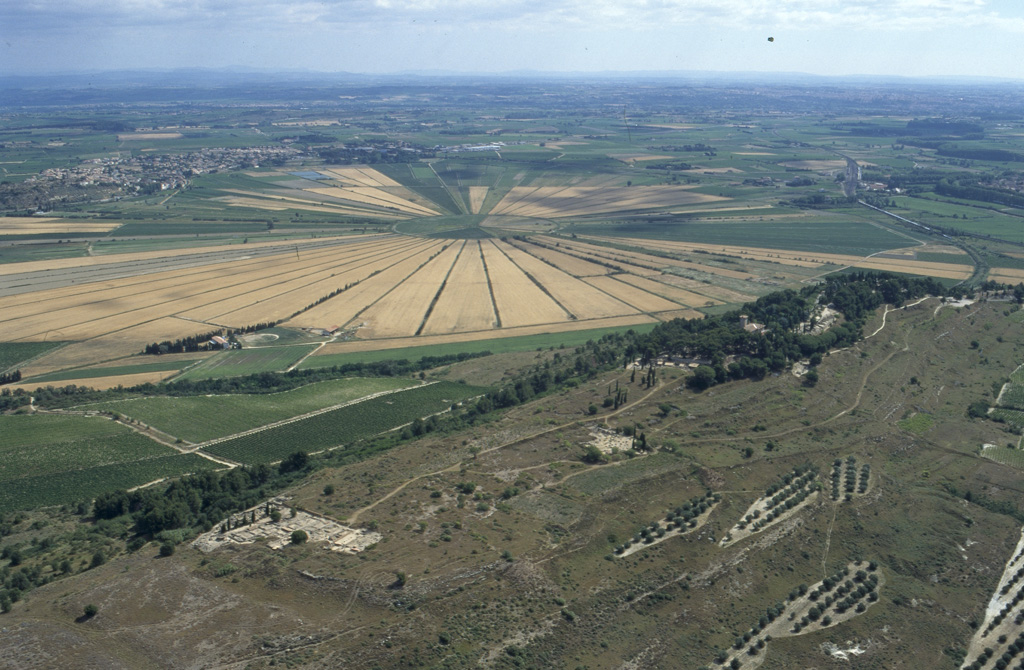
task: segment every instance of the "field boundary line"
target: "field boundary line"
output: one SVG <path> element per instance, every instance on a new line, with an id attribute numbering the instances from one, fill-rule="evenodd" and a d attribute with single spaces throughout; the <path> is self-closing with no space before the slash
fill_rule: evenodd
<path id="1" fill-rule="evenodd" d="M 478 252 L 480 256 L 484 271 L 491 303 L 495 318 L 495 327 L 500 329 L 502 327 L 500 314 L 497 305 L 492 282 L 487 264 L 485 255 L 483 251 L 481 242 L 477 239 Z"/>
<path id="2" fill-rule="evenodd" d="M 296 369 L 301 363 L 321 349 L 328 343 L 336 340 L 337 334 L 329 340 L 319 343 L 317 347 L 308 352 L 297 361 L 285 370 L 285 372 L 290 372 Z"/>
<path id="3" fill-rule="evenodd" d="M 419 336 L 423 331 L 434 309 L 446 287 L 448 281 L 454 268 L 465 249 L 468 242 L 464 241 L 453 261 L 439 287 L 428 306 L 414 336 Z"/>
<path id="4" fill-rule="evenodd" d="M 542 284 L 530 273 L 523 268 L 514 260 L 499 246 L 495 242 L 494 247 L 498 251 L 513 265 L 529 279 L 551 300 L 566 314 L 567 318 L 573 321 L 577 321 L 578 317 L 574 314 L 552 295 L 548 289 Z"/>
<path id="5" fill-rule="evenodd" d="M 624 305 L 629 308 L 633 309 L 642 314 L 647 314 L 653 316 L 653 313 L 643 309 L 631 303 L 588 281 L 592 277 L 586 277 L 575 275 L 567 270 L 560 267 L 555 263 L 533 253 L 527 248 L 509 242 L 510 245 L 522 252 L 570 276 L 611 299 Z M 617 279 L 610 273 L 599 276 L 609 277 L 617 281 L 622 284 L 630 286 L 635 289 L 679 305 L 680 303 L 657 295 L 640 287 L 629 285 Z M 691 307 L 688 305 L 680 305 L 684 307 Z M 558 252 L 560 250 L 550 250 Z"/>
<path id="6" fill-rule="evenodd" d="M 645 288 L 623 281 L 613 274 L 602 275 L 626 287 L 632 288 L 651 296 L 665 300 L 676 305 L 677 307 L 687 309 L 695 309 L 695 306 L 683 304 L 674 299 L 659 295 Z M 603 288 L 594 284 L 590 281 L 593 277 L 580 278 L 581 281 L 614 299 L 644 314 L 653 315 L 660 312 L 673 310 L 662 310 L 652 311 L 644 310 L 622 298 L 617 297 Z M 639 277 L 630 273 L 621 273 L 628 274 Z"/>
<path id="7" fill-rule="evenodd" d="M 403 253 L 417 244 L 410 243 L 398 248 L 386 248 L 374 249 L 365 255 L 341 259 L 334 258 L 326 262 L 311 267 L 307 267 L 308 271 L 288 281 L 296 281 L 320 274 L 330 269 L 340 271 L 344 274 L 362 269 L 384 259 L 390 258 L 397 253 Z M 311 286 L 325 280 L 321 279 L 311 281 L 274 295 L 270 298 L 255 301 L 216 315 L 212 318 L 220 318 L 229 314 L 252 307 L 260 303 L 272 299 L 276 299 L 298 291 L 305 291 Z M 299 312 L 281 320 L 281 322 L 288 321 L 309 310 L 303 308 Z M 220 302 L 217 301 L 189 308 L 189 312 Z M 373 275 L 369 275 L 355 281 L 353 287 L 366 280 Z M 222 326 L 226 328 L 234 328 L 231 326 Z"/>
<path id="8" fill-rule="evenodd" d="M 428 163 L 428 166 L 443 187 L 448 193 L 453 202 L 460 211 L 453 214 L 468 214 L 467 208 L 462 199 L 461 194 L 454 193 L 449 185 L 439 174 L 434 167 L 432 163 Z"/>
<path id="9" fill-rule="evenodd" d="M 435 245 L 428 246 L 421 251 L 410 255 L 397 262 L 390 265 L 380 272 L 388 271 L 399 263 L 405 261 L 423 251 L 428 251 L 440 244 L 442 248 L 433 254 L 411 271 L 399 281 L 395 282 L 390 288 L 357 312 L 344 324 L 342 329 L 346 329 L 359 318 L 362 314 L 385 298 L 443 253 L 451 245 L 439 240 Z"/>

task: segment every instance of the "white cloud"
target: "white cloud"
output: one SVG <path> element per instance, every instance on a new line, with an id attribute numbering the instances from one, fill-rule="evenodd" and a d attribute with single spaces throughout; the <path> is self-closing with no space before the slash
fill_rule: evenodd
<path id="1" fill-rule="evenodd" d="M 454 27 L 481 24 L 578 26 L 596 29 L 643 29 L 671 25 L 745 29 L 770 28 L 808 30 L 823 28 L 929 30 L 938 27 L 986 26 L 993 29 L 1018 30 L 1024 18 L 1019 7 L 1013 16 L 993 8 L 988 0 L 725 0 L 473 0 L 270 0 L 263 2 L 232 0 L 32 0 L 4 3 L 0 10 L 0 22 L 11 30 L 96 24 L 154 26 L 175 23 L 232 29 L 316 24 L 334 29 L 356 26 L 381 26 L 419 22 L 437 23 Z"/>

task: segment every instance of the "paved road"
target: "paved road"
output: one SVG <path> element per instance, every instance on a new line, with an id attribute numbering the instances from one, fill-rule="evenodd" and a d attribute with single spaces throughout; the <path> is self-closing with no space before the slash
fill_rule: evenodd
<path id="1" fill-rule="evenodd" d="M 855 160 L 847 156 L 840 154 L 847 161 L 846 176 L 846 180 L 843 186 L 846 197 L 856 197 L 858 184 L 860 179 L 860 169 Z"/>

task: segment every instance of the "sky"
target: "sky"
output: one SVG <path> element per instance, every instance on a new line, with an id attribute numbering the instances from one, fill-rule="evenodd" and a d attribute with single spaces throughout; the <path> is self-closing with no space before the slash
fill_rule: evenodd
<path id="1" fill-rule="evenodd" d="M 798 72 L 823 75 L 877 74 L 910 76 L 963 75 L 1024 79 L 1024 0 L 161 0 L 0 0 L 0 75 L 39 74 L 100 70 L 246 67 L 269 70 L 376 73 L 438 70 L 468 72 L 551 71 L 555 72 L 682 71 Z"/>

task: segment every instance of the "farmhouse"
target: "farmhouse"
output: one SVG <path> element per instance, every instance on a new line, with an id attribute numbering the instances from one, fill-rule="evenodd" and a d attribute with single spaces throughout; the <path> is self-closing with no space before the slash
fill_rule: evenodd
<path id="1" fill-rule="evenodd" d="M 749 321 L 749 316 L 744 314 L 739 317 L 740 321 L 740 325 L 746 332 L 757 333 L 764 333 L 764 325 L 755 323 Z"/>
<path id="2" fill-rule="evenodd" d="M 208 343 L 208 346 L 212 349 L 220 348 L 221 349 L 227 349 L 231 348 L 230 342 L 225 338 L 221 336 L 213 336 Z"/>

